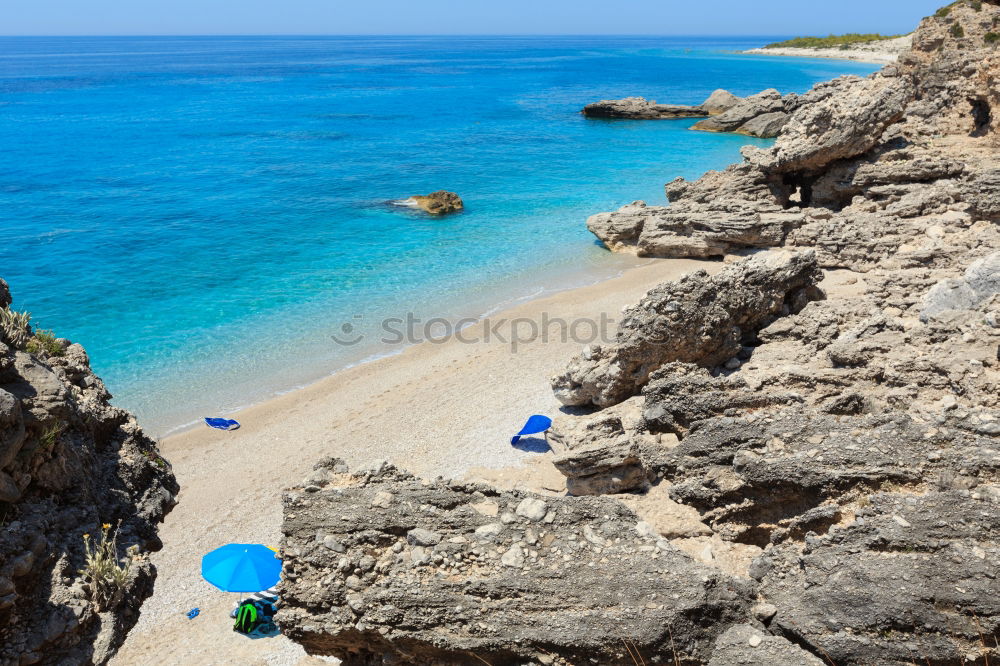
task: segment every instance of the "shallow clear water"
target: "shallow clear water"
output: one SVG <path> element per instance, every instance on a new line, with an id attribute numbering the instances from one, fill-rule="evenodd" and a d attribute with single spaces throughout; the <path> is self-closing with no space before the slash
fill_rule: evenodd
<path id="1" fill-rule="evenodd" d="M 842 73 L 867 74 L 876 66 L 849 62 L 741 56 L 726 52 L 759 45 L 768 38 L 353 38 L 1 38 L 0 47 L 0 275 L 10 281 L 17 308 L 33 311 L 35 324 L 83 344 L 120 405 L 133 409 L 147 428 L 158 434 L 203 415 L 232 409 L 319 377 L 378 351 L 373 330 L 384 316 L 472 315 L 543 289 L 615 273 L 626 261 L 598 248 L 583 224 L 587 216 L 640 198 L 662 204 L 664 183 L 678 176 L 693 177 L 737 159 L 740 145 L 767 141 L 687 131 L 692 120 L 644 122 L 586 120 L 576 112 L 588 101 L 636 94 L 663 102 L 698 103 L 719 86 L 744 95 L 769 87 L 798 92 Z M 461 193 L 466 212 L 436 220 L 386 202 L 441 188 Z M 332 341 L 345 321 L 368 337 L 358 345 L 340 346 Z"/>

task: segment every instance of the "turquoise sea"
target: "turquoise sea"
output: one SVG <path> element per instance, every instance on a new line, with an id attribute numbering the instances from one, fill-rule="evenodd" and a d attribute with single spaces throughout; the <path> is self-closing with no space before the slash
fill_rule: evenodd
<path id="1" fill-rule="evenodd" d="M 693 177 L 738 159 L 739 146 L 764 141 L 687 131 L 692 120 L 641 122 L 585 120 L 578 112 L 584 104 L 602 98 L 642 95 L 662 102 L 699 103 L 718 86 L 742 95 L 770 87 L 802 93 L 815 83 L 844 73 L 867 74 L 877 66 L 839 61 L 742 56 L 734 53 L 774 38 L 474 37 L 186 38 L 0 38 L 0 275 L 11 284 L 16 308 L 32 311 L 34 324 L 82 343 L 119 404 L 135 411 L 148 431 L 158 435 L 205 415 L 222 413 L 317 379 L 341 367 L 389 350 L 377 343 L 374 329 L 385 316 L 475 316 L 515 300 L 615 274 L 626 262 L 598 248 L 583 224 L 588 215 L 640 199 L 662 204 L 664 183 L 678 176 Z M 387 202 L 443 188 L 459 192 L 468 208 L 461 214 L 435 220 Z M 333 342 L 346 322 L 365 339 L 347 347 Z"/>

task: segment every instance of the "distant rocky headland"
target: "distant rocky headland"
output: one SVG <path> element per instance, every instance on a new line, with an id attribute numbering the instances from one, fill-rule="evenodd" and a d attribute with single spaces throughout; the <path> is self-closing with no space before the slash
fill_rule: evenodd
<path id="1" fill-rule="evenodd" d="M 913 34 L 885 38 L 879 35 L 852 35 L 806 38 L 798 38 L 744 51 L 745 54 L 802 57 L 813 57 L 852 60 L 877 63 L 892 63 L 897 61 L 900 55 L 910 49 L 913 39 Z"/>
<path id="2" fill-rule="evenodd" d="M 773 148 L 744 148 L 744 161 L 691 182 L 677 179 L 666 186 L 670 206 L 631 205 L 590 219 L 588 226 L 610 249 L 654 257 L 720 257 L 730 264 L 713 276 L 702 270 L 656 288 L 623 313 L 615 342 L 585 347 L 551 383 L 567 410 L 553 424 L 554 465 L 566 478 L 569 495 L 500 490 L 485 483 L 417 479 L 385 463 L 354 470 L 329 458 L 285 498 L 282 630 L 312 653 L 337 656 L 346 664 L 633 665 L 638 663 L 983 666 L 1000 662 L 1000 229 L 1000 140 L 994 116 L 1000 102 L 999 1 L 962 0 L 922 22 L 900 61 L 867 78 L 845 77 L 818 86 L 787 108 L 783 99 L 765 96 L 790 116 Z M 696 113 L 633 100 L 622 105 L 642 114 Z"/>

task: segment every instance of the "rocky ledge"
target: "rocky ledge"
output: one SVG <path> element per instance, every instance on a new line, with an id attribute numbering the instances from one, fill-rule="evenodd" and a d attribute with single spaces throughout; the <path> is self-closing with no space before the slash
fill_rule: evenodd
<path id="1" fill-rule="evenodd" d="M 725 90 L 718 89 L 701 105 L 692 106 L 659 104 L 641 97 L 630 97 L 618 100 L 603 100 L 586 106 L 582 112 L 585 116 L 599 118 L 643 119 L 705 118 L 691 127 L 696 130 L 739 133 L 764 138 L 772 138 L 778 136 L 789 118 L 790 113 L 802 105 L 811 101 L 809 97 L 792 94 L 784 96 L 773 88 L 745 98 L 738 97 Z"/>
<path id="2" fill-rule="evenodd" d="M 723 171 L 710 171 L 694 182 L 677 179 L 665 187 L 670 206 L 648 206 L 638 201 L 615 212 L 598 214 L 588 219 L 588 227 L 609 249 L 659 257 L 720 256 L 743 249 L 782 246 L 815 248 L 822 266 L 866 270 L 882 262 L 918 262 L 933 247 L 984 243 L 972 225 L 986 223 L 986 233 L 993 233 L 992 222 L 1000 218 L 1000 169 L 996 157 L 995 107 L 998 101 L 997 74 L 999 55 L 990 39 L 999 10 L 991 3 L 973 6 L 962 1 L 946 15 L 926 18 L 914 36 L 913 49 L 869 78 L 844 77 L 819 85 L 799 99 L 773 148 L 744 148 L 744 161 Z M 704 121 L 717 123 L 725 114 Z"/>
<path id="3" fill-rule="evenodd" d="M 151 594 L 156 572 L 145 554 L 160 547 L 156 527 L 173 505 L 178 488 L 169 465 L 158 453 L 156 443 L 145 436 L 130 414 L 109 404 L 110 395 L 91 369 L 83 347 L 31 329 L 26 320 L 13 313 L 7 284 L 0 279 L 0 665 L 105 663 L 114 653 L 138 618 L 140 604 Z M 115 585 L 83 574 L 86 533 L 93 545 L 105 533 L 118 536 L 114 555 L 128 572 Z"/>

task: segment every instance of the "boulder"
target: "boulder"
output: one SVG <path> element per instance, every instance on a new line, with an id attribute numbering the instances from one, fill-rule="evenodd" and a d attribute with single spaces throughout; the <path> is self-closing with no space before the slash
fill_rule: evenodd
<path id="1" fill-rule="evenodd" d="M 1000 294 L 1000 252 L 996 252 L 976 261 L 969 266 L 962 278 L 942 280 L 933 286 L 924 297 L 920 317 L 925 322 L 930 318 L 951 310 L 968 310 L 974 308 L 996 294 Z"/>
<path id="2" fill-rule="evenodd" d="M 750 119 L 741 125 L 735 132 L 761 138 L 773 138 L 778 137 L 790 118 L 789 114 L 782 111 L 765 113 Z"/>
<path id="3" fill-rule="evenodd" d="M 705 661 L 724 627 L 749 618 L 750 584 L 698 563 L 653 533 L 634 513 L 613 499 L 589 497 L 539 497 L 518 491 L 504 492 L 483 484 L 422 480 L 385 466 L 375 473 L 341 475 L 314 492 L 295 489 L 284 497 L 282 604 L 275 619 L 285 635 L 301 644 L 309 654 L 338 657 L 346 664 L 453 664 L 598 663 L 613 666 L 633 666 L 632 649 L 651 663 L 673 663 L 678 656 Z M 404 536 L 420 528 L 442 536 L 436 546 L 413 546 Z M 393 511 L 372 511 L 372 500 L 380 493 L 389 493 L 398 498 Z M 509 519 L 504 524 L 476 508 L 486 501 L 499 505 Z M 325 548 L 318 535 L 331 536 L 347 548 L 343 554 Z M 534 506 L 545 504 L 545 518 L 534 520 Z"/>
<path id="4" fill-rule="evenodd" d="M 724 362 L 735 355 L 747 339 L 776 318 L 821 295 L 815 287 L 819 276 L 814 253 L 778 254 L 756 257 L 732 264 L 713 277 L 701 270 L 653 289 L 638 304 L 624 312 L 614 343 L 602 346 L 594 345 L 572 360 L 566 370 L 551 380 L 555 395 L 564 405 L 605 407 L 616 404 L 639 392 L 654 371 L 673 360 L 711 367 Z"/>
<path id="5" fill-rule="evenodd" d="M 705 101 L 700 107 L 710 115 L 717 115 L 727 111 L 742 100 L 740 98 L 723 89 L 716 89 Z"/>
<path id="6" fill-rule="evenodd" d="M 785 126 L 780 137 L 773 147 L 766 149 L 744 147 L 744 154 L 750 162 L 768 172 L 781 173 L 819 169 L 835 161 L 860 155 L 875 146 L 887 127 L 903 118 L 907 105 L 914 97 L 913 86 L 905 79 L 878 77 L 868 79 L 846 76 L 821 85 L 822 99 L 799 107 Z"/>
<path id="7" fill-rule="evenodd" d="M 419 195 L 413 196 L 406 200 L 414 205 L 431 214 L 438 215 L 456 212 L 463 209 L 464 205 L 463 201 L 456 193 L 442 190 L 425 195 Z"/>
<path id="8" fill-rule="evenodd" d="M 693 125 L 691 129 L 719 132 L 733 132 L 738 130 L 749 121 L 761 115 L 785 111 L 783 97 L 780 92 L 774 89 L 769 89 L 742 99 L 721 114 L 710 117 Z"/>
<path id="9" fill-rule="evenodd" d="M 756 664 L 771 664 L 785 666 L 826 666 L 822 660 L 799 647 L 783 637 L 773 635 L 766 631 L 750 625 L 742 624 L 733 626 L 718 638 L 707 666 L 746 666 Z"/>

